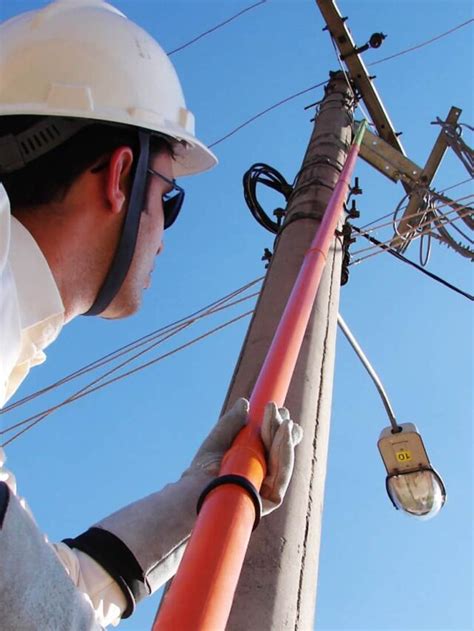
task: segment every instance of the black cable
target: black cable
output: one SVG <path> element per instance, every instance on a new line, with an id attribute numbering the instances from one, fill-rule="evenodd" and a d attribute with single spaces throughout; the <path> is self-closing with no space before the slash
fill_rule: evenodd
<path id="1" fill-rule="evenodd" d="M 257 184 L 262 184 L 282 194 L 287 202 L 293 190 L 293 188 L 277 170 L 267 164 L 261 163 L 254 163 L 243 176 L 243 187 L 245 200 L 253 216 L 259 224 L 271 232 L 276 234 L 279 231 L 284 212 L 274 213 L 277 217 L 277 221 L 273 221 L 258 202 L 256 192 Z"/>
<path id="2" fill-rule="evenodd" d="M 185 327 L 208 315 L 212 315 L 223 308 L 236 304 L 228 302 L 262 280 L 263 276 L 254 280 L 188 315 L 153 331 L 85 365 L 53 383 L 26 396 L 0 409 L 0 416 L 62 385 L 115 360 L 148 344 L 159 340 L 163 341 L 172 335 L 180 333 Z M 5 432 L 0 431 L 0 435 Z"/>
<path id="3" fill-rule="evenodd" d="M 168 52 L 167 51 L 167 55 L 170 56 L 184 49 L 193 44 L 199 40 L 224 26 L 242 15 L 247 12 L 266 2 L 268 0 L 259 0 L 259 1 L 245 8 L 232 16 L 210 28 L 187 42 Z"/>
<path id="4" fill-rule="evenodd" d="M 257 119 L 263 116 L 269 112 L 306 93 L 327 84 L 330 80 L 326 80 L 299 91 L 277 102 L 252 116 L 223 136 L 209 144 L 208 143 L 208 148 L 212 148 L 217 145 L 226 140 Z"/>
<path id="5" fill-rule="evenodd" d="M 381 242 L 375 238 L 364 233 L 364 231 L 355 226 L 351 227 L 362 236 L 368 240 L 402 261 L 408 264 L 434 280 L 442 284 L 472 301 L 474 301 L 474 295 L 470 294 L 459 288 L 453 285 L 444 279 L 436 275 L 402 255 L 388 245 Z"/>

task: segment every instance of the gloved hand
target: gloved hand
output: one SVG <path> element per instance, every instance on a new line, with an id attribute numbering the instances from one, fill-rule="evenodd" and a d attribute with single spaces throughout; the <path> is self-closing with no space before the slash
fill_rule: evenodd
<path id="1" fill-rule="evenodd" d="M 249 405 L 245 399 L 239 399 L 229 411 L 223 415 L 205 440 L 179 481 L 110 515 L 78 537 L 64 541 L 69 547 L 78 549 L 93 558 L 114 578 L 126 597 L 128 605 L 123 617 L 130 615 L 136 602 L 156 590 L 175 574 L 196 518 L 196 503 L 202 491 L 218 473 L 223 456 L 247 421 Z M 267 514 L 281 504 L 290 480 L 294 462 L 294 448 L 301 441 L 302 428 L 290 420 L 288 411 L 282 407 L 279 411 L 274 403 L 266 405 L 262 429 L 262 439 L 268 455 L 268 470 L 262 486 L 263 514 Z"/>
<path id="2" fill-rule="evenodd" d="M 290 481 L 294 465 L 294 450 L 301 440 L 303 433 L 301 426 L 293 422 L 286 407 L 278 409 L 275 403 L 271 402 L 266 405 L 261 431 L 261 435 L 267 454 L 267 472 L 262 484 L 260 494 L 262 499 L 263 515 L 267 515 L 281 505 Z M 246 425 L 249 406 L 249 402 L 241 397 L 228 412 L 220 418 L 218 422 L 201 446 L 191 464 L 190 469 L 202 469 L 214 475 L 218 475 L 223 456 L 230 447 L 236 435 Z"/>
<path id="3" fill-rule="evenodd" d="M 265 408 L 261 432 L 263 442 L 267 452 L 267 472 L 262 484 L 260 492 L 262 499 L 263 509 L 262 514 L 267 515 L 281 505 L 290 482 L 294 466 L 295 448 L 301 441 L 303 436 L 303 430 L 301 426 L 290 419 L 289 411 L 284 407 L 278 409 L 275 403 L 269 402 Z"/>

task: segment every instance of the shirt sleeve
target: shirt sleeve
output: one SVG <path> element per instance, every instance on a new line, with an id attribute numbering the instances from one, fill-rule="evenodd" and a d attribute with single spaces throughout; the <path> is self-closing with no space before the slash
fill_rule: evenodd
<path id="1" fill-rule="evenodd" d="M 52 546 L 64 568 L 79 591 L 87 596 L 94 611 L 97 622 L 103 627 L 110 625 L 116 626 L 120 621 L 121 616 L 127 607 L 127 603 L 122 591 L 112 578 L 96 561 L 86 554 L 78 550 L 73 550 L 63 543 L 50 544 L 44 537 L 48 544 Z M 0 446 L 0 481 L 6 482 L 13 494 L 17 495 L 17 488 L 15 476 L 4 466 L 5 460 L 4 450 Z M 24 499 L 20 497 L 20 502 L 29 515 L 34 519 L 28 506 Z"/>
<path id="2" fill-rule="evenodd" d="M 70 549 L 65 543 L 57 543 L 52 546 L 70 577 L 78 589 L 83 593 L 87 595 L 95 612 L 97 622 L 104 627 L 109 625 L 118 626 L 121 616 L 127 607 L 127 603 L 122 591 L 112 578 L 96 561 L 86 554 L 78 550 Z"/>

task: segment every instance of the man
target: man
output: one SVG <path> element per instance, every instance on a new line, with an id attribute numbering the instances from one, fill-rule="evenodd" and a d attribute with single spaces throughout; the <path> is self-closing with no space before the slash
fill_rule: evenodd
<path id="1" fill-rule="evenodd" d="M 137 312 L 156 257 L 162 249 L 162 232 L 176 220 L 185 194 L 174 178 L 203 171 L 215 165 L 216 157 L 195 137 L 193 116 L 186 106 L 175 70 L 157 43 L 116 9 L 100 0 L 57 0 L 41 10 L 24 14 L 1 25 L 0 179 L 0 406 L 10 398 L 33 366 L 45 360 L 44 350 L 58 335 L 63 325 L 79 315 L 99 315 L 105 318 L 122 318 Z M 221 459 L 247 418 L 248 403 L 241 398 L 214 428 L 179 481 L 103 519 L 80 536 L 51 546 L 38 530 L 24 502 L 17 497 L 14 477 L 4 468 L 0 474 L 0 604 L 1 630 L 97 630 L 132 614 L 135 604 L 174 575 L 194 521 L 196 501 L 207 484 L 218 474 Z M 287 411 L 269 403 L 265 412 L 263 436 L 270 466 L 261 491 L 265 514 L 281 503 L 292 473 L 295 446 L 301 439 L 301 428 L 291 422 Z"/>

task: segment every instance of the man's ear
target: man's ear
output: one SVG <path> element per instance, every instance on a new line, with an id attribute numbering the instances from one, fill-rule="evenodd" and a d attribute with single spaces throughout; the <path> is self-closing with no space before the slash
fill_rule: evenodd
<path id="1" fill-rule="evenodd" d="M 133 152 L 131 148 L 127 146 L 116 148 L 112 154 L 108 169 L 106 185 L 106 196 L 112 212 L 117 213 L 121 212 L 125 206 L 130 188 L 133 159 Z"/>

